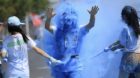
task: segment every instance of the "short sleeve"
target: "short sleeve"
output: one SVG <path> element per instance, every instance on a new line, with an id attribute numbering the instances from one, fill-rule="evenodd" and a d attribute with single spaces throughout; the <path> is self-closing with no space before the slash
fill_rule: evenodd
<path id="1" fill-rule="evenodd" d="M 85 26 L 81 28 L 80 28 L 79 32 L 79 36 L 82 37 L 86 35 L 89 31 Z"/>
<path id="2" fill-rule="evenodd" d="M 27 45 L 28 43 L 29 48 L 30 46 L 31 48 L 36 46 L 36 44 L 32 38 L 28 37 L 28 40 L 29 38 Z"/>
<path id="3" fill-rule="evenodd" d="M 123 29 L 123 31 L 121 32 L 119 40 L 120 40 L 120 44 L 126 47 L 127 46 L 129 45 L 127 45 L 131 39 L 130 40 L 130 36 L 127 29 Z"/>

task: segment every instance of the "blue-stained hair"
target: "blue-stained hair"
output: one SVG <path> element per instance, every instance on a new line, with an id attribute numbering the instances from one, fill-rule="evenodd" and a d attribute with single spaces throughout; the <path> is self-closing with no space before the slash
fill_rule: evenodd
<path id="1" fill-rule="evenodd" d="M 63 10 L 59 11 L 58 11 L 57 15 L 58 13 L 56 20 L 57 18 L 56 22 L 57 20 L 56 24 L 57 28 L 55 35 L 56 40 L 56 44 L 59 50 L 60 51 L 65 49 L 64 44 L 65 44 L 64 41 L 65 37 L 64 39 L 65 36 L 69 31 L 77 29 L 78 25 L 78 15 L 76 10 L 69 4 L 64 4 L 66 5 L 61 7 L 63 8 L 59 8 Z"/>
<path id="2" fill-rule="evenodd" d="M 78 24 L 78 16 L 77 11 L 72 7 L 73 6 L 67 3 L 64 4 L 66 5 L 63 5 L 57 9 L 60 9 L 60 11 L 58 11 L 56 20 L 57 28 L 58 29 L 63 30 L 66 31 L 64 30 L 69 30 L 77 28 Z"/>

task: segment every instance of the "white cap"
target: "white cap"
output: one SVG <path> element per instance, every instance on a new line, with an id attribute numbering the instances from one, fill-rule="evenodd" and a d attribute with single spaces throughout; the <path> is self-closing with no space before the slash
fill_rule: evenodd
<path id="1" fill-rule="evenodd" d="M 26 23 L 21 23 L 18 17 L 14 16 L 12 16 L 8 18 L 8 24 L 16 26 L 24 25 Z"/>

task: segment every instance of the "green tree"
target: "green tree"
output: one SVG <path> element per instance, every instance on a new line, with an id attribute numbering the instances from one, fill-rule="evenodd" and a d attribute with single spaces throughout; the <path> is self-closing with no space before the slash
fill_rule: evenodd
<path id="1" fill-rule="evenodd" d="M 48 4 L 48 0 L 0 0 L 0 17 L 4 19 L 4 20 L 8 19 L 6 18 L 12 15 L 15 15 L 21 18 L 23 18 L 26 14 L 28 12 L 36 12 L 37 13 L 42 11 L 46 8 Z"/>

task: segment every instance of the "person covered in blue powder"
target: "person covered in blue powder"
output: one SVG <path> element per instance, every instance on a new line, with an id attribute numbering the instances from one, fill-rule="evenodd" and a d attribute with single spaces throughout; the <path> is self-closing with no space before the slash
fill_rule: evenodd
<path id="1" fill-rule="evenodd" d="M 46 25 L 45 23 L 45 28 L 54 35 L 55 41 L 53 45 L 55 45 L 55 47 L 54 49 L 56 50 L 53 54 L 52 56 L 57 59 L 62 61 L 63 63 L 64 64 L 53 66 L 52 69 L 52 74 L 54 77 L 55 78 L 80 78 L 82 77 L 80 73 L 80 72 L 82 68 L 81 64 L 79 60 L 79 51 L 82 41 L 83 37 L 88 33 L 90 29 L 94 27 L 95 20 L 95 16 L 97 13 L 99 9 L 97 6 L 91 7 L 93 8 L 89 11 L 88 11 L 90 15 L 90 19 L 88 24 L 80 28 L 78 28 L 78 15 L 74 8 L 69 4 L 66 4 L 68 5 L 64 7 L 66 8 L 65 10 L 58 13 L 59 14 L 52 13 L 54 12 L 52 8 L 50 8 L 48 9 L 46 14 L 47 16 Z M 56 30 L 53 29 L 51 23 L 51 21 L 54 16 L 56 16 Z"/>
<path id="2" fill-rule="evenodd" d="M 129 6 L 125 6 L 122 11 L 121 16 L 122 14 L 122 19 L 124 23 L 123 29 L 120 35 L 120 36 L 119 40 L 111 45 L 107 48 L 106 47 L 105 51 L 109 51 L 110 50 L 114 51 L 118 49 L 119 49 L 123 52 L 123 56 L 121 62 L 119 76 L 119 78 L 140 78 L 140 43 L 139 39 L 140 31 L 138 17 L 136 10 L 133 7 Z"/>

